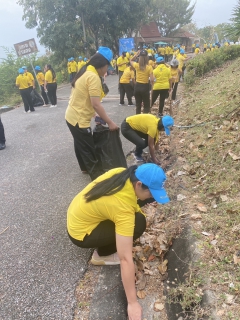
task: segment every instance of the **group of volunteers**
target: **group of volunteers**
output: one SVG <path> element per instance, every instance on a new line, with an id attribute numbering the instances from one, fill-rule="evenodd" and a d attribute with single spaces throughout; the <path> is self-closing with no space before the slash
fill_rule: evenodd
<path id="1" fill-rule="evenodd" d="M 147 97 L 149 93 L 149 86 L 148 82 L 149 76 L 154 83 L 154 75 L 152 67 L 148 63 L 148 56 L 145 50 L 141 50 L 132 57 L 128 68 L 130 76 L 134 68 L 136 72 L 135 94 L 138 104 L 142 98 L 145 104 L 144 109 L 146 113 L 140 114 L 139 104 L 137 113 L 122 120 L 121 130 L 124 137 L 136 145 L 135 157 L 139 162 L 143 160 L 141 156 L 144 148 L 149 146 L 150 153 L 152 162 L 132 166 L 128 168 L 120 167 L 104 172 L 97 157 L 93 137 L 91 125 L 91 119 L 96 116 L 104 121 L 108 125 L 109 131 L 119 130 L 118 125 L 108 116 L 101 103 L 104 94 L 102 78 L 105 74 L 113 58 L 112 51 L 106 47 L 100 47 L 97 52 L 90 59 L 76 74 L 71 84 L 72 89 L 65 117 L 67 125 L 73 137 L 75 153 L 82 173 L 89 174 L 92 181 L 72 200 L 67 213 L 67 229 L 70 240 L 76 245 L 82 248 L 95 248 L 90 262 L 95 265 L 116 265 L 120 264 L 122 280 L 128 303 L 128 315 L 130 320 L 142 320 L 142 310 L 137 298 L 135 283 L 135 270 L 132 253 L 133 241 L 141 236 L 146 228 L 146 218 L 140 207 L 141 203 L 145 201 L 155 201 L 162 204 L 170 202 L 164 186 L 166 176 L 154 154 L 154 150 L 157 146 L 160 132 L 170 135 L 170 129 L 174 124 L 173 118 L 169 114 L 159 118 L 151 114 L 146 114 L 149 109 L 149 105 Z M 170 68 L 159 60 L 156 69 L 161 66 L 169 71 L 167 78 L 171 80 Z M 122 75 L 126 74 L 124 69 Z M 139 58 L 138 62 L 134 61 Z"/>
<path id="2" fill-rule="evenodd" d="M 88 59 L 86 57 L 84 58 L 81 56 L 78 57 L 78 62 L 75 61 L 74 57 L 68 58 L 67 68 L 68 70 L 69 77 L 69 81 L 72 82 L 76 74 L 88 61 Z"/>
<path id="3" fill-rule="evenodd" d="M 214 43 L 208 43 L 207 45 L 206 41 L 201 49 L 199 43 L 193 43 L 192 46 L 192 53 L 195 53 L 193 54 L 198 55 L 200 53 L 212 52 L 219 49 L 221 46 L 222 45 L 218 42 Z M 223 45 L 224 47 L 229 46 L 230 46 L 230 42 L 226 41 Z"/>
<path id="4" fill-rule="evenodd" d="M 57 97 L 56 93 L 57 89 L 56 74 L 51 65 L 47 64 L 44 68 L 44 72 L 42 71 L 40 66 L 35 66 L 36 79 L 40 85 L 43 102 L 43 106 L 47 106 L 49 104 L 48 100 L 51 104 L 50 107 L 57 107 Z M 29 113 L 35 111 L 31 94 L 32 90 L 35 89 L 35 81 L 34 77 L 31 72 L 28 71 L 26 66 L 22 66 L 24 67 L 19 68 L 18 72 L 19 74 L 16 79 L 16 85 L 19 89 L 20 94 L 24 105 L 25 113 Z"/>
<path id="5" fill-rule="evenodd" d="M 149 113 L 151 108 L 159 96 L 159 116 L 162 116 L 165 102 L 169 95 L 172 100 L 175 100 L 179 81 L 181 77 L 184 77 L 185 62 L 189 59 L 185 53 L 185 49 L 180 46 L 174 48 L 173 54 L 170 61 L 166 63 L 165 53 L 163 52 L 154 54 L 152 48 L 150 54 L 148 49 L 144 48 L 135 52 L 131 51 L 129 56 L 126 51 L 118 58 L 116 64 L 118 68 L 120 101 L 119 105 L 123 106 L 125 104 L 124 99 L 126 94 L 128 102 L 128 106 L 133 106 L 132 97 L 135 96 L 136 108 L 136 114 L 140 114 L 142 106 L 143 104 L 144 113 Z"/>

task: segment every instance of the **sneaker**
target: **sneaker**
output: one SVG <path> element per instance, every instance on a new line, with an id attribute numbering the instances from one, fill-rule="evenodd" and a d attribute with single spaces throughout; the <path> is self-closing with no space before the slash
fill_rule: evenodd
<path id="1" fill-rule="evenodd" d="M 56 105 L 51 105 L 50 108 L 54 108 L 58 106 Z"/>
<path id="2" fill-rule="evenodd" d="M 140 156 L 134 155 L 137 162 L 144 162 L 144 158 L 143 160 L 142 156 Z"/>
<path id="3" fill-rule="evenodd" d="M 124 104 L 119 103 L 119 106 L 124 106 Z"/>
<path id="4" fill-rule="evenodd" d="M 120 260 L 117 253 L 112 254 L 108 256 L 100 256 L 98 255 L 97 250 L 94 250 L 92 257 L 91 262 L 93 265 L 118 265 L 120 264 Z"/>
<path id="5" fill-rule="evenodd" d="M 30 109 L 29 111 L 28 109 L 27 113 L 31 113 Z"/>
<path id="6" fill-rule="evenodd" d="M 2 150 L 6 148 L 6 147 L 5 143 L 0 143 L 0 150 Z"/>
<path id="7" fill-rule="evenodd" d="M 129 107 L 135 107 L 135 105 L 133 104 L 128 104 Z"/>

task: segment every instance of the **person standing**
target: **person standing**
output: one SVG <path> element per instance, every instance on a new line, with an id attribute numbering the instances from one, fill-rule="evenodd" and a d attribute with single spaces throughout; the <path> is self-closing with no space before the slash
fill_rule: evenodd
<path id="1" fill-rule="evenodd" d="M 100 47 L 97 53 L 92 56 L 90 60 L 77 74 L 72 83 L 72 90 L 68 106 L 66 111 L 65 118 L 69 129 L 73 137 L 75 153 L 82 173 L 88 173 L 93 180 L 103 173 L 103 171 L 96 155 L 95 146 L 92 134 L 92 130 L 90 125 L 92 117 L 97 113 L 101 119 L 107 123 L 111 131 L 119 129 L 117 125 L 108 117 L 101 103 L 102 97 L 104 96 L 101 79 L 107 71 L 113 56 L 112 51 L 106 47 Z"/>
<path id="2" fill-rule="evenodd" d="M 31 95 L 29 88 L 30 87 L 32 83 L 29 77 L 24 74 L 24 69 L 20 68 L 18 71 L 19 75 L 16 79 L 16 85 L 19 89 L 19 91 L 23 101 L 25 110 L 25 113 L 29 113 L 35 111 L 32 100 Z"/>
<path id="3" fill-rule="evenodd" d="M 120 94 L 120 80 L 122 76 L 125 69 L 126 69 L 128 62 L 129 64 L 129 60 L 126 56 L 126 52 L 124 51 L 123 51 L 121 56 L 117 59 L 117 63 L 119 79 L 119 83 L 118 88 Z"/>
<path id="4" fill-rule="evenodd" d="M 68 235 L 73 244 L 81 248 L 96 248 L 93 253 L 91 260 L 92 265 L 120 265 L 121 269 L 121 276 L 128 304 L 127 309 L 129 319 L 136 320 L 142 320 L 142 309 L 137 299 L 137 294 L 135 284 L 135 269 L 132 255 L 133 245 L 133 241 L 137 239 L 142 235 L 146 228 L 146 219 L 137 202 L 137 199 L 143 200 L 154 198 L 158 203 L 167 204 L 170 200 L 164 187 L 164 183 L 167 179 L 163 169 L 153 163 L 139 165 L 139 167 L 133 166 L 127 169 L 123 168 L 116 168 L 107 172 L 83 189 L 72 201 L 67 212 L 67 227 Z"/>
<path id="5" fill-rule="evenodd" d="M 134 88 L 135 80 L 134 69 L 133 67 L 128 65 L 123 74 L 120 80 L 120 104 L 118 104 L 122 106 L 124 105 L 124 101 L 125 93 L 126 93 L 128 101 L 128 106 L 134 106 L 132 100 L 132 98 L 134 94 Z"/>
<path id="6" fill-rule="evenodd" d="M 2 150 L 6 148 L 5 142 L 6 142 L 4 130 L 4 129 L 1 119 L 1 115 L 0 117 L 0 150 Z"/>
<path id="7" fill-rule="evenodd" d="M 41 94 L 44 101 L 44 105 L 43 105 L 45 108 L 48 104 L 48 99 L 44 88 L 45 78 L 45 77 L 42 71 L 41 70 L 40 66 L 35 66 L 36 76 L 37 79 L 41 89 Z"/>
<path id="8" fill-rule="evenodd" d="M 136 82 L 134 90 L 134 92 L 136 103 L 136 114 L 140 114 L 141 112 L 141 108 L 143 102 L 144 105 L 144 113 L 149 113 L 150 111 L 150 93 L 149 78 L 151 86 L 153 83 L 153 71 L 152 66 L 148 65 L 149 60 L 147 51 L 146 50 L 142 50 L 135 54 L 134 56 L 130 61 L 131 66 L 136 70 Z M 133 61 L 135 58 L 139 57 L 139 61 L 138 63 Z"/>
<path id="9" fill-rule="evenodd" d="M 78 65 L 76 61 L 75 61 L 73 57 L 69 58 L 71 59 L 70 62 L 71 79 L 72 82 L 78 70 Z"/>
<path id="10" fill-rule="evenodd" d="M 124 137 L 131 142 L 136 145 L 135 155 L 135 159 L 139 162 L 145 161 L 142 157 L 142 153 L 144 148 L 148 146 L 152 161 L 157 164 L 159 164 L 158 160 L 156 159 L 154 150 L 157 145 L 159 138 L 159 131 L 165 131 L 166 135 L 170 135 L 170 127 L 172 127 L 174 123 L 173 118 L 167 115 L 159 119 L 155 116 L 151 114 L 140 114 L 128 117 L 122 122 L 121 127 L 121 131 Z"/>
<path id="11" fill-rule="evenodd" d="M 184 49 L 180 49 L 180 53 L 176 56 L 176 58 L 179 62 L 179 67 L 178 67 L 181 72 L 181 76 L 183 80 L 184 78 L 184 71 L 186 67 L 185 66 L 185 62 L 191 58 L 188 58 L 186 54 L 185 55 L 185 51 Z"/>
<path id="12" fill-rule="evenodd" d="M 24 66 L 22 68 L 24 71 L 24 75 L 28 77 L 29 79 L 29 86 L 30 94 L 32 90 L 35 89 L 35 81 L 33 76 L 32 73 L 28 72 L 27 68 L 28 67 Z"/>
<path id="13" fill-rule="evenodd" d="M 157 62 L 157 68 L 153 70 L 154 82 L 152 94 L 152 105 L 154 104 L 160 94 L 159 105 L 159 116 L 163 116 L 163 110 L 165 102 L 165 99 L 167 99 L 171 90 L 171 75 L 170 68 L 165 65 L 165 60 L 161 57 L 159 57 L 156 62 Z"/>
<path id="14" fill-rule="evenodd" d="M 179 67 L 179 63 L 177 59 L 172 59 L 170 63 L 171 68 L 170 69 L 171 74 L 172 92 L 172 100 L 176 101 L 176 95 L 179 81 L 181 73 L 181 72 L 178 67 Z"/>
<path id="15" fill-rule="evenodd" d="M 82 67 L 87 63 L 85 61 L 84 63 L 82 56 L 79 56 L 78 69 L 78 71 L 80 71 Z"/>
<path id="16" fill-rule="evenodd" d="M 47 93 L 48 91 L 48 96 L 50 100 L 51 104 L 50 108 L 55 107 L 57 107 L 57 97 L 56 93 L 57 89 L 56 76 L 55 72 L 50 64 L 47 64 L 45 67 L 46 72 L 45 75 L 44 89 Z"/>

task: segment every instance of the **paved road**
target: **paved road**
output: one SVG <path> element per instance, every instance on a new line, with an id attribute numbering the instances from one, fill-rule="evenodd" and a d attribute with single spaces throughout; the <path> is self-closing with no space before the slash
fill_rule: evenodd
<path id="1" fill-rule="evenodd" d="M 0 289 L 1 304 L 0 313 L 0 320 L 50 320 L 54 319 L 69 320 L 73 319 L 73 313 L 75 302 L 74 291 L 79 280 L 86 269 L 90 254 L 88 250 L 78 248 L 71 244 L 66 232 L 66 213 L 68 206 L 72 199 L 90 180 L 88 176 L 81 174 L 74 154 L 72 137 L 65 123 L 64 116 L 70 92 L 70 84 L 58 90 L 59 103 L 57 108 L 36 107 L 36 112 L 29 114 L 25 114 L 22 107 L 3 114 L 2 119 L 5 128 L 7 149 L 0 151 L 0 275 L 1 284 Z M 107 112 L 118 125 L 126 116 L 136 113 L 133 107 L 118 107 L 119 100 L 111 96 L 103 102 Z M 110 95 L 117 95 L 117 76 L 111 76 L 106 79 L 110 89 Z M 131 150 L 132 145 L 123 138 L 123 147 L 125 154 Z"/>

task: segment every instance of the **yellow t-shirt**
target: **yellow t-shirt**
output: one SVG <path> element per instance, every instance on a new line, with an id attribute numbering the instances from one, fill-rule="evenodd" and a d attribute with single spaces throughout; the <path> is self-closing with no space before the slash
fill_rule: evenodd
<path id="1" fill-rule="evenodd" d="M 44 82 L 45 78 L 43 72 L 38 72 L 36 76 L 37 79 L 40 85 L 40 86 L 44 85 Z"/>
<path id="2" fill-rule="evenodd" d="M 117 60 L 117 65 L 124 63 L 123 65 L 119 66 L 118 65 L 118 70 L 120 71 L 124 71 L 126 69 L 127 65 L 128 62 L 129 64 L 129 61 L 127 57 L 124 57 L 120 56 Z"/>
<path id="3" fill-rule="evenodd" d="M 32 85 L 29 79 L 29 77 L 28 77 L 24 74 L 20 74 L 16 79 L 16 84 L 20 90 L 29 88 L 30 85 Z"/>
<path id="4" fill-rule="evenodd" d="M 103 181 L 127 169 L 125 168 L 115 168 L 105 173 L 92 182 L 79 193 L 73 200 L 68 208 L 67 217 L 67 229 L 72 238 L 82 241 L 85 236 L 90 234 L 97 227 L 100 222 L 107 220 L 114 222 L 116 233 L 123 236 L 133 236 L 135 223 L 135 212 L 141 212 L 141 210 L 137 203 L 137 198 L 132 184 L 129 178 L 123 188 L 115 194 L 108 196 L 104 196 L 96 200 L 86 202 L 84 195 L 90 190 L 91 190 L 96 183 Z"/>
<path id="5" fill-rule="evenodd" d="M 165 55 L 165 48 L 164 47 L 160 47 L 158 52 L 162 55 Z"/>
<path id="6" fill-rule="evenodd" d="M 185 62 L 186 58 L 184 55 L 180 54 L 178 54 L 176 58 L 179 62 L 179 69 L 181 72 L 184 64 L 184 60 Z"/>
<path id="7" fill-rule="evenodd" d="M 155 67 L 155 62 L 153 60 L 149 60 L 149 63 L 148 63 L 151 67 L 152 65 L 153 70 Z"/>
<path id="8" fill-rule="evenodd" d="M 33 75 L 29 72 L 24 73 L 24 74 L 27 78 L 28 76 L 29 82 L 29 86 L 33 86 L 34 79 Z"/>
<path id="9" fill-rule="evenodd" d="M 149 55 L 153 55 L 154 52 L 153 51 L 151 48 L 148 48 L 147 51 Z"/>
<path id="10" fill-rule="evenodd" d="M 69 64 L 71 73 L 76 72 L 77 72 L 78 65 L 76 61 L 70 61 L 70 66 Z"/>
<path id="11" fill-rule="evenodd" d="M 86 72 L 76 81 L 75 86 L 72 90 L 68 106 L 66 111 L 65 118 L 71 125 L 76 126 L 77 123 L 80 128 L 86 128 L 90 127 L 91 118 L 95 115 L 95 111 L 91 103 L 90 97 L 97 97 L 101 98 L 102 87 L 100 78 L 95 68 L 89 65 Z"/>
<path id="12" fill-rule="evenodd" d="M 205 42 L 204 44 L 204 48 L 207 48 L 207 44 Z"/>
<path id="13" fill-rule="evenodd" d="M 179 82 L 179 69 L 177 68 L 173 68 L 171 67 L 170 69 L 172 82 L 175 83 Z"/>
<path id="14" fill-rule="evenodd" d="M 199 54 L 200 53 L 200 49 L 198 48 L 196 48 L 194 52 L 195 54 Z"/>
<path id="15" fill-rule="evenodd" d="M 67 65 L 68 73 L 70 74 L 71 73 L 70 62 L 68 62 Z"/>
<path id="16" fill-rule="evenodd" d="M 154 81 L 153 90 L 156 90 L 169 89 L 170 87 L 169 81 L 171 77 L 171 73 L 170 68 L 169 68 L 163 64 L 160 64 L 153 72 L 154 78 L 156 79 L 155 83 Z"/>
<path id="17" fill-rule="evenodd" d="M 141 83 L 148 83 L 149 81 L 149 77 L 152 73 L 153 71 L 152 66 L 148 65 L 147 64 L 145 70 L 140 70 L 139 65 L 139 63 L 135 62 L 132 64 L 136 71 L 136 82 Z"/>
<path id="18" fill-rule="evenodd" d="M 194 42 L 192 45 L 192 48 L 195 48 L 196 46 L 196 44 Z"/>
<path id="19" fill-rule="evenodd" d="M 212 50 L 209 48 L 207 48 L 206 52 L 210 52 Z"/>
<path id="20" fill-rule="evenodd" d="M 45 79 L 47 82 L 48 83 L 55 83 L 56 82 L 56 78 L 53 78 L 53 76 L 51 70 L 48 70 L 45 74 Z"/>
<path id="21" fill-rule="evenodd" d="M 132 129 L 136 130 L 148 135 L 153 138 L 156 139 L 155 142 L 156 143 L 157 143 L 159 135 L 158 125 L 159 119 L 155 116 L 151 114 L 138 114 L 126 118 L 126 122 L 130 125 Z"/>
<path id="22" fill-rule="evenodd" d="M 82 59 L 82 61 L 79 61 L 78 64 L 78 72 L 85 64 L 86 66 L 86 61 L 85 63 Z"/>
<path id="23" fill-rule="evenodd" d="M 127 67 L 124 71 L 124 72 L 120 80 L 120 83 L 127 84 L 129 84 L 131 79 L 134 79 L 134 71 L 129 69 L 131 68 L 129 67 Z"/>

